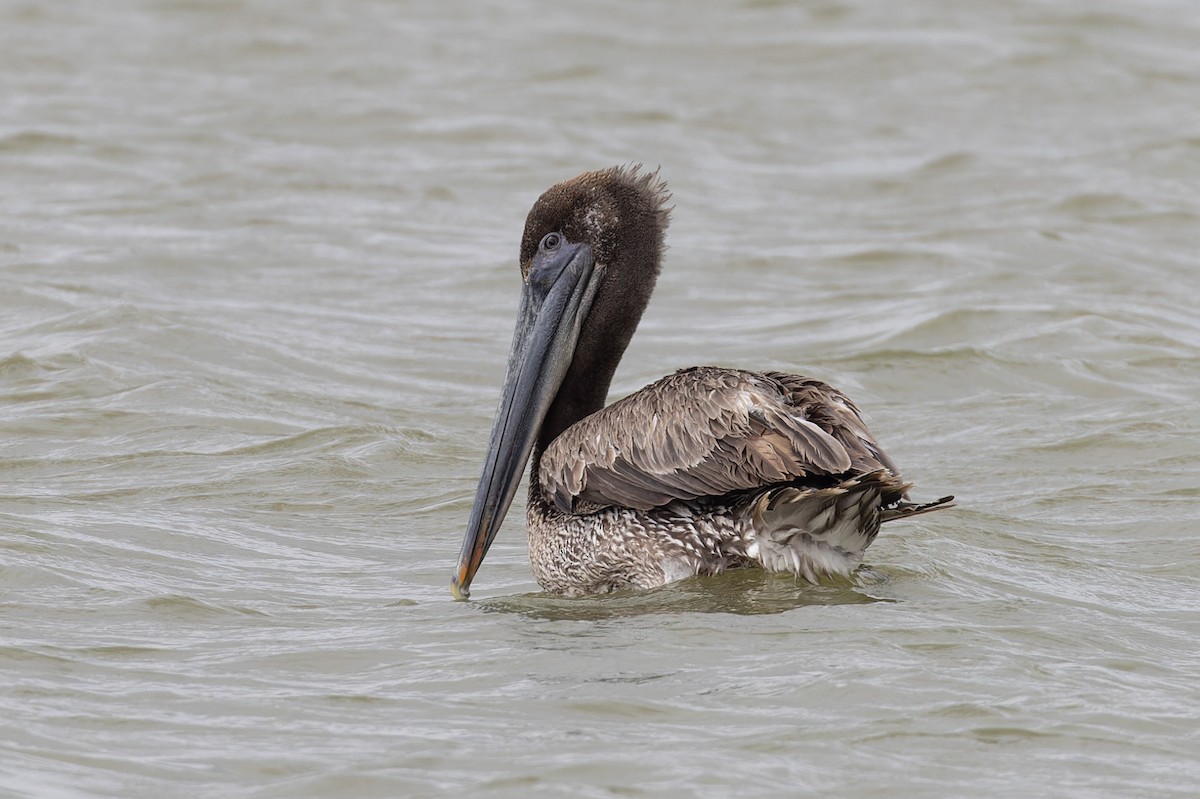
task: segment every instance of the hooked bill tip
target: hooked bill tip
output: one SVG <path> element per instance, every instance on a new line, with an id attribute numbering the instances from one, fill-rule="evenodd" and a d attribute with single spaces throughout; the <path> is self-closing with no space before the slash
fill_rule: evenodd
<path id="1" fill-rule="evenodd" d="M 461 587 L 459 582 L 459 578 L 457 575 L 452 578 L 450 585 L 450 589 L 453 597 L 456 601 L 465 601 L 469 599 L 469 589 Z"/>

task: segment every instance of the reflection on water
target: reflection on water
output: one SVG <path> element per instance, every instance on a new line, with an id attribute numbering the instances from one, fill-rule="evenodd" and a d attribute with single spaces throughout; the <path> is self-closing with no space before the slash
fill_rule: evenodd
<path id="1" fill-rule="evenodd" d="M 564 620 L 597 621 L 652 614 L 675 613 L 726 613 L 738 615 L 759 615 L 776 614 L 813 605 L 840 605 L 895 601 L 870 595 L 870 585 L 884 580 L 881 573 L 862 571 L 844 585 L 810 585 L 790 575 L 774 574 L 755 569 L 727 571 L 715 576 L 693 578 L 648 591 L 622 590 L 607 595 L 567 598 L 545 593 L 533 593 L 481 600 L 477 603 L 487 612 L 514 613 L 542 620 Z"/>

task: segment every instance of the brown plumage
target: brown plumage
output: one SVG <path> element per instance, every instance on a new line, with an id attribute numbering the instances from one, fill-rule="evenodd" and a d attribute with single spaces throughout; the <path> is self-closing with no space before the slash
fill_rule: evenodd
<path id="1" fill-rule="evenodd" d="M 670 196 L 657 174 L 617 166 L 557 184 L 542 195 L 529 212 L 520 251 L 525 322 L 519 322 L 506 387 L 453 589 L 463 596 L 508 506 L 523 460 L 533 451 L 527 519 L 531 565 L 539 582 L 546 590 L 575 594 L 660 585 L 686 576 L 751 565 L 792 573 L 814 582 L 826 575 L 849 575 L 884 522 L 948 506 L 951 496 L 926 504 L 911 504 L 897 468 L 871 435 L 855 405 L 842 393 L 820 381 L 791 374 L 704 367 L 684 369 L 604 408 L 604 401 L 614 373 L 647 304 L 659 271 Z"/>
<path id="2" fill-rule="evenodd" d="M 619 505 L 645 511 L 675 500 L 720 495 L 808 478 L 814 485 L 840 475 L 895 468 L 873 440 L 855 406 L 842 393 L 819 381 L 776 372 L 762 374 L 714 367 L 692 367 L 665 378 L 578 421 L 555 439 L 541 458 L 543 495 L 565 513 L 577 512 L 587 506 Z"/>

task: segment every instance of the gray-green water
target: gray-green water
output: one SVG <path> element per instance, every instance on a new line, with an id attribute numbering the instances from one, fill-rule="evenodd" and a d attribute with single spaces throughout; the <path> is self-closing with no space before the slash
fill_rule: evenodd
<path id="1" fill-rule="evenodd" d="M 656 796 L 1001 797 L 1198 796 L 1200 766 L 1200 8 L 1191 2 L 840 2 L 554 3 L 130 1 L 12 2 L 0 6 L 0 794 L 13 797 Z M 571 601 L 540 595 L 528 572 L 518 508 L 484 566 L 469 604 L 451 602 L 447 588 L 487 437 L 516 306 L 516 245 L 527 206 L 554 180 L 628 160 L 661 164 L 677 203 L 661 285 L 613 389 L 620 395 L 680 366 L 707 363 L 793 370 L 824 378 L 854 395 L 922 497 L 957 493 L 961 507 L 884 530 L 853 588 L 815 587 L 748 571 L 651 592 Z"/>

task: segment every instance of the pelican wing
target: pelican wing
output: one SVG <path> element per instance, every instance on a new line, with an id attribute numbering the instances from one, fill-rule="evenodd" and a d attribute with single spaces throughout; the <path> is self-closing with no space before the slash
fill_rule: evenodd
<path id="1" fill-rule="evenodd" d="M 854 405 L 839 392 L 821 382 L 793 375 L 698 367 L 673 374 L 577 422 L 557 438 L 543 454 L 539 472 L 545 498 L 566 513 L 614 505 L 646 510 L 674 501 L 713 496 L 808 478 L 869 471 L 883 467 L 895 473 L 892 463 L 873 440 Z"/>

